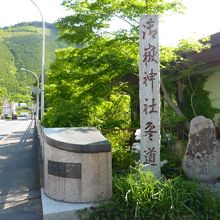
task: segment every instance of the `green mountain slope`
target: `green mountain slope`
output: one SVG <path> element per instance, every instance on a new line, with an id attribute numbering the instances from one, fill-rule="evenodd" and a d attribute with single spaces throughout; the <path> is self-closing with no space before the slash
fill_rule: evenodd
<path id="1" fill-rule="evenodd" d="M 3 87 L 7 88 L 7 91 L 10 93 L 17 92 L 18 85 L 16 77 L 16 69 L 14 59 L 9 49 L 6 44 L 2 41 L 0 39 L 0 86 Z"/>
<path id="2" fill-rule="evenodd" d="M 32 74 L 22 71 L 21 68 L 25 68 L 34 72 L 40 77 L 41 76 L 42 48 L 42 33 L 41 22 L 33 22 L 29 23 L 21 23 L 10 27 L 6 27 L 0 30 L 0 86 L 6 88 L 9 95 L 14 99 L 31 99 L 31 88 L 35 82 L 35 78 Z M 56 30 L 52 24 L 46 24 L 46 43 L 45 66 L 45 72 L 53 60 L 55 56 L 55 50 L 64 46 L 63 44 L 56 41 Z M 26 100 L 15 100 L 18 101 L 28 101 Z"/>

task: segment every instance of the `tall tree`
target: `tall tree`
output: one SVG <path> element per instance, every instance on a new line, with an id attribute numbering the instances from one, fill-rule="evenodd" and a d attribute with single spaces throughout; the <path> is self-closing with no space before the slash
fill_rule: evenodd
<path id="1" fill-rule="evenodd" d="M 77 104 L 81 103 L 81 113 L 83 108 L 88 116 L 88 109 L 93 109 L 104 101 L 111 101 L 112 94 L 121 98 L 117 102 L 122 102 L 126 93 L 131 99 L 131 110 L 127 111 L 131 118 L 130 126 L 138 126 L 138 88 L 137 81 L 127 80 L 130 76 L 134 75 L 138 76 L 138 46 L 139 18 L 141 14 L 162 14 L 169 10 L 178 11 L 182 10 L 182 5 L 177 1 L 168 2 L 164 0 L 152 0 L 148 1 L 140 0 L 112 0 L 80 1 L 65 0 L 62 4 L 73 11 L 73 15 L 63 18 L 58 21 L 57 26 L 60 32 L 60 39 L 64 40 L 74 47 L 57 52 L 57 58 L 50 72 L 48 82 L 49 86 L 48 107 L 53 106 L 53 110 L 60 114 L 58 101 L 64 86 L 62 82 L 68 87 L 69 91 L 74 92 L 77 97 L 81 97 Z M 111 31 L 110 26 L 113 20 L 122 20 L 126 25 L 122 28 L 116 31 Z M 120 104 L 114 103 L 113 107 L 120 106 Z M 49 108 L 48 115 L 53 111 Z M 72 96 L 71 101 L 74 100 Z"/>

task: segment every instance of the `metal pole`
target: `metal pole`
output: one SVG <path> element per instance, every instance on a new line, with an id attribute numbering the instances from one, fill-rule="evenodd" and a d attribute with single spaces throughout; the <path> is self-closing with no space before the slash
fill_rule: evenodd
<path id="1" fill-rule="evenodd" d="M 36 97 L 37 101 L 36 99 L 36 116 L 38 120 L 39 118 L 39 94 L 37 94 Z M 39 79 L 36 73 L 33 72 L 24 68 L 21 68 L 21 70 L 31 73 L 36 77 L 37 82 L 37 86 L 39 89 Z"/>
<path id="2" fill-rule="evenodd" d="M 41 82 L 41 119 L 43 118 L 44 114 L 44 78 L 45 62 L 45 24 L 43 16 L 41 11 L 37 5 L 33 0 L 30 0 L 35 6 L 39 12 L 42 20 L 42 27 L 43 31 L 42 36 L 42 65 Z"/>

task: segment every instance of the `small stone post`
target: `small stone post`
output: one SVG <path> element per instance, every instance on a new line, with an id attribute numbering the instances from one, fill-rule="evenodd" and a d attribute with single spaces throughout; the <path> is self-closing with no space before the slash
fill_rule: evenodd
<path id="1" fill-rule="evenodd" d="M 195 179 L 201 181 L 213 181 L 220 177 L 220 152 L 218 143 L 216 139 L 215 130 L 215 126 L 211 120 L 202 116 L 197 116 L 191 120 L 190 126 L 189 137 L 187 148 L 183 160 L 183 170 L 186 175 L 190 178 Z"/>
<path id="2" fill-rule="evenodd" d="M 156 177 L 160 177 L 161 173 L 160 168 L 160 85 L 159 52 L 158 29 L 158 15 L 143 15 L 140 20 L 140 33 L 139 37 L 140 45 L 140 58 L 139 81 L 140 110 L 141 137 L 140 144 L 141 162 L 145 165 L 143 170 L 149 170 L 153 172 Z"/>

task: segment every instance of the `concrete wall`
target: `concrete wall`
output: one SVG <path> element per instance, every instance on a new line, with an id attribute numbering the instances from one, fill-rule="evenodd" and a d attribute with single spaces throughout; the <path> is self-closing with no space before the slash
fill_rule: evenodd
<path id="1" fill-rule="evenodd" d="M 210 75 L 206 83 L 205 84 L 205 89 L 209 91 L 210 91 L 210 99 L 212 102 L 212 106 L 220 109 L 220 71 L 218 71 L 211 74 Z M 215 123 L 216 124 L 218 120 L 219 118 L 220 120 L 220 114 L 216 114 L 215 119 L 214 117 Z"/>

